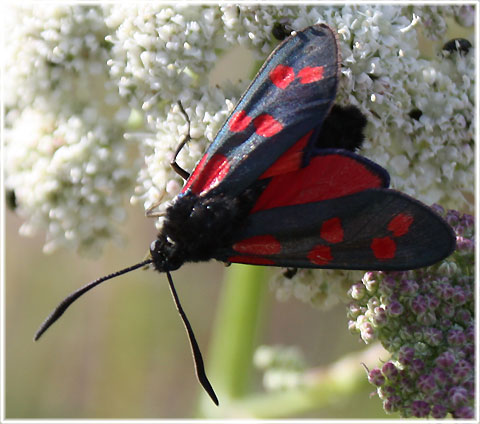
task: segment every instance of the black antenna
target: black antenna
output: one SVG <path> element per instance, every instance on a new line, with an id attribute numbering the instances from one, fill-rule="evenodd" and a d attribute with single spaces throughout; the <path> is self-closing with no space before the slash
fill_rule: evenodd
<path id="1" fill-rule="evenodd" d="M 166 270 L 167 277 L 171 293 L 178 311 L 181 317 L 187 332 L 194 361 L 196 375 L 199 382 L 215 404 L 218 406 L 219 402 L 217 397 L 206 375 L 202 355 L 194 334 L 193 330 L 185 313 L 181 305 L 171 277 L 170 272 Z"/>
<path id="2" fill-rule="evenodd" d="M 34 341 L 37 341 L 48 328 L 59 319 L 69 306 L 84 294 L 103 282 L 116 277 L 132 271 L 149 264 L 152 263 L 152 259 L 148 259 L 139 263 L 121 270 L 100 278 L 89 283 L 82 287 L 65 298 L 45 320 L 37 331 L 34 337 Z"/>
<path id="3" fill-rule="evenodd" d="M 186 315 L 182 307 L 176 291 L 169 271 L 167 269 L 166 273 L 171 293 L 178 311 L 186 329 L 189 340 L 194 362 L 196 375 L 199 382 L 217 406 L 219 405 L 218 399 L 206 375 L 202 356 L 192 328 Z M 149 264 L 154 261 L 150 258 L 139 263 L 121 270 L 105 276 L 91 282 L 82 287 L 65 298 L 53 311 L 42 324 L 34 336 L 36 342 L 49 327 L 59 319 L 71 304 L 84 294 L 98 285 L 106 281 L 132 271 Z"/>

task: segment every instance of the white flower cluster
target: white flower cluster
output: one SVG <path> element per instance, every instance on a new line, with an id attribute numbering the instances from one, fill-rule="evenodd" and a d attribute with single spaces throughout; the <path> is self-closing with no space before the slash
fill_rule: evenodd
<path id="1" fill-rule="evenodd" d="M 112 32 L 106 39 L 112 43 L 111 57 L 108 62 L 112 77 L 116 80 L 121 95 L 127 98 L 131 107 L 141 110 L 145 118 L 145 131 L 131 136 L 139 139 L 145 163 L 138 177 L 138 182 L 132 202 L 142 200 L 146 209 L 162 200 L 166 203 L 180 191 L 181 180 L 169 165 L 176 147 L 187 134 L 187 122 L 176 102 L 180 100 L 191 122 L 190 136 L 195 140 L 182 150 L 177 158 L 182 167 L 191 170 L 226 117 L 226 94 L 215 87 L 209 87 L 208 76 L 217 59 L 216 49 L 226 45 L 218 35 L 221 30 L 221 22 L 218 8 L 190 5 L 165 6 L 151 3 L 141 4 L 106 6 L 108 13 L 106 23 Z"/>
<path id="2" fill-rule="evenodd" d="M 255 54 L 258 59 L 264 59 L 272 51 L 272 29 L 276 23 L 285 23 L 299 29 L 309 25 L 295 25 L 296 19 L 300 16 L 306 17 L 306 8 L 303 6 L 295 6 L 257 5 L 251 6 L 227 5 L 221 7 L 222 17 L 224 25 L 225 38 L 231 45 L 235 45 L 239 44 L 249 49 Z"/>
<path id="3" fill-rule="evenodd" d="M 326 310 L 334 306 L 341 300 L 345 302 L 348 300 L 347 293 L 352 281 L 360 280 L 364 272 L 360 271 L 338 270 L 324 270 L 320 271 L 312 269 L 298 269 L 294 275 L 290 277 L 286 271 L 277 272 L 271 282 L 271 286 L 275 291 L 277 299 L 281 301 L 286 301 L 292 296 L 306 303 L 309 303 L 322 310 Z"/>
<path id="4" fill-rule="evenodd" d="M 428 203 L 437 202 L 447 207 L 468 208 L 467 197 L 473 193 L 473 174 L 474 54 L 441 54 L 441 42 L 437 54 L 429 58 L 423 56 L 419 36 L 422 32 L 433 33 L 441 40 L 448 22 L 447 13 L 466 13 L 462 7 L 437 7 L 434 14 L 430 6 L 407 7 L 391 5 L 306 6 L 242 5 L 205 6 L 186 4 L 139 3 L 97 6 L 51 6 L 16 8 L 8 20 L 6 62 L 7 149 L 19 165 L 7 168 L 7 187 L 15 190 L 22 213 L 31 227 L 46 227 L 54 246 L 67 243 L 60 233 L 69 234 L 72 246 L 87 246 L 100 232 L 91 223 L 103 222 L 104 239 L 115 233 L 111 218 L 121 210 L 121 199 L 128 194 L 135 201 L 141 200 L 147 208 L 161 200 L 166 203 L 177 194 L 183 181 L 168 166 L 173 153 L 187 131 L 187 122 L 176 102 L 180 100 L 191 122 L 191 140 L 178 157 L 179 165 L 190 171 L 216 133 L 249 81 L 216 84 L 210 77 L 223 56 L 242 45 L 258 58 L 265 58 L 278 42 L 271 36 L 275 22 L 287 22 L 296 30 L 323 21 L 337 30 L 343 58 L 338 103 L 357 105 L 367 116 L 369 121 L 363 153 L 388 169 L 394 186 Z M 51 164 L 59 149 L 50 149 L 50 153 L 39 152 L 40 138 L 53 138 L 54 130 L 71 138 L 62 148 L 91 140 L 90 153 L 98 163 L 94 174 L 111 182 L 109 199 L 100 197 L 95 201 L 96 210 L 87 213 L 83 210 L 96 186 L 87 184 L 90 159 L 80 156 L 72 158 L 72 168 L 80 169 L 81 177 L 70 181 L 64 177 L 68 172 L 55 174 Z M 18 129 L 29 114 L 44 115 L 43 124 L 29 133 L 37 140 L 24 145 Z M 50 225 L 54 216 L 70 216 L 70 209 L 60 203 L 68 198 L 77 220 L 73 225 L 83 224 L 82 234 L 70 233 L 70 224 L 57 217 L 58 230 L 54 236 Z M 125 104 L 142 115 L 142 125 L 125 139 L 120 136 L 126 129 Z M 46 172 L 32 174 L 32 158 L 42 155 Z M 58 186 L 56 194 L 41 198 L 38 186 Z M 126 140 L 137 141 L 136 160 L 128 157 Z M 111 176 L 114 169 L 124 171 L 120 184 Z M 69 184 L 79 189 L 66 196 L 65 187 Z M 106 144 L 107 156 L 97 154 Z M 60 215 L 49 211 L 66 208 Z M 131 189 L 133 178 L 137 180 L 135 191 Z M 227 78 L 233 69 L 226 67 Z"/>
<path id="5" fill-rule="evenodd" d="M 295 346 L 285 346 L 277 345 L 273 346 L 263 345 L 257 348 L 254 354 L 253 362 L 256 368 L 263 371 L 263 385 L 267 391 L 278 391 L 291 389 L 299 387 L 305 384 L 305 370 L 307 365 L 303 354 L 299 348 Z"/>
<path id="6" fill-rule="evenodd" d="M 25 235 L 34 234 L 38 228 L 47 228 L 47 240 L 44 248 L 44 252 L 51 252 L 61 245 L 71 246 L 86 254 L 98 254 L 103 243 L 113 238 L 120 241 L 114 224 L 124 219 L 126 213 L 122 207 L 122 192 L 131 187 L 133 174 L 124 164 L 128 162 L 127 151 L 121 142 L 122 138 L 121 132 L 104 119 L 99 119 L 97 125 L 87 126 L 85 117 L 73 115 L 66 120 L 52 113 L 41 112 L 26 107 L 15 121 L 15 126 L 6 132 L 6 138 L 16 145 L 6 147 L 6 158 L 7 186 L 15 188 L 15 193 L 20 205 L 20 211 L 28 214 L 28 219 L 22 226 L 20 232 Z"/>
<path id="7" fill-rule="evenodd" d="M 347 78 L 342 78 L 338 97 L 341 103 L 357 105 L 367 116 L 369 123 L 366 132 L 366 141 L 362 150 L 364 154 L 389 170 L 393 187 L 409 194 L 428 204 L 438 203 L 448 207 L 471 211 L 472 206 L 468 196 L 473 193 L 474 139 L 474 55 L 445 54 L 440 50 L 446 39 L 441 42 L 434 57 L 424 59 L 418 38 L 424 29 L 421 15 L 412 19 L 406 16 L 410 9 L 391 6 L 380 6 L 376 8 L 364 6 L 342 9 L 341 22 L 331 23 L 337 28 L 341 42 L 343 62 L 342 73 Z M 446 26 L 445 17 L 437 7 L 436 19 Z M 429 7 L 424 7 L 416 10 L 431 16 Z"/>
<path id="8" fill-rule="evenodd" d="M 162 200 L 162 208 L 168 207 L 168 202 L 179 193 L 182 185 L 181 179 L 173 170 L 169 164 L 174 152 L 181 141 L 187 135 L 188 127 L 186 119 L 182 114 L 178 105 L 167 108 L 163 120 L 158 117 L 155 121 L 155 130 L 148 134 L 143 134 L 141 148 L 145 163 L 138 176 L 139 185 L 135 188 L 135 196 L 131 198 L 132 204 L 143 199 L 145 210 Z M 188 145 L 184 147 L 178 156 L 177 161 L 184 169 L 191 170 L 204 151 L 208 143 L 213 140 L 216 131 L 227 117 L 227 110 L 221 110 L 226 103 L 222 93 L 217 87 L 210 90 L 204 90 L 202 97 L 198 100 L 191 100 L 188 107 L 182 104 L 189 118 L 194 117 L 191 121 L 190 135 L 192 140 Z M 160 220 L 157 226 L 162 226 Z"/>
<path id="9" fill-rule="evenodd" d="M 31 5 L 27 7 L 11 7 L 3 9 L 8 13 L 4 20 L 6 40 L 4 90 L 6 111 L 5 157 L 6 187 L 14 191 L 18 204 L 17 212 L 26 219 L 20 233 L 27 235 L 46 229 L 45 251 L 50 252 L 61 246 L 69 246 L 91 255 L 97 254 L 105 241 L 118 238 L 118 222 L 124 218 L 125 212 L 122 205 L 126 195 L 131 192 L 136 174 L 133 161 L 129 156 L 128 146 L 123 139 L 124 125 L 129 112 L 109 77 L 106 63 L 108 56 L 107 29 L 102 11 L 99 7 L 45 5 L 41 7 Z"/>

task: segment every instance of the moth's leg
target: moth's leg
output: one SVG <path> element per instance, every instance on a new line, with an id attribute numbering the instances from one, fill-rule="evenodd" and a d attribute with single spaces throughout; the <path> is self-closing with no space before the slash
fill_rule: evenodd
<path id="1" fill-rule="evenodd" d="M 174 171 L 178 174 L 186 181 L 189 177 L 191 175 L 177 164 L 176 159 L 179 153 L 187 142 L 191 140 L 190 133 L 190 129 L 191 127 L 190 120 L 187 114 L 180 101 L 177 102 L 181 112 L 184 116 L 187 122 L 188 127 L 187 134 L 183 138 L 179 144 L 175 152 L 172 160 L 170 164 Z"/>
<path id="2" fill-rule="evenodd" d="M 176 149 L 172 160 L 170 164 L 174 171 L 178 174 L 185 180 L 189 178 L 190 174 L 182 168 L 177 164 L 176 159 L 179 153 L 187 142 L 191 139 L 190 134 L 190 120 L 184 108 L 180 101 L 177 102 L 181 112 L 184 116 L 186 120 L 188 126 L 187 135 L 184 136 Z M 158 200 L 149 207 L 145 212 L 147 217 L 161 217 L 165 215 L 165 211 L 154 211 L 162 202 L 165 193 L 163 193 Z"/>
<path id="3" fill-rule="evenodd" d="M 151 205 L 146 211 L 145 213 L 146 217 L 152 218 L 156 218 L 161 217 L 165 215 L 165 211 L 155 211 L 155 210 L 162 202 L 165 192 L 163 192 L 158 200 Z"/>
<path id="4" fill-rule="evenodd" d="M 283 272 L 283 276 L 288 279 L 292 279 L 297 273 L 298 272 L 298 268 L 285 268 L 287 269 Z"/>

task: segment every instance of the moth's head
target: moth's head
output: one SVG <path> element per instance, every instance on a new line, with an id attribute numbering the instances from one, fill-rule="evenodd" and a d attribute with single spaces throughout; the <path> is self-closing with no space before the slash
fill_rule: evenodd
<path id="1" fill-rule="evenodd" d="M 151 243 L 150 248 L 150 256 L 156 270 L 160 272 L 172 271 L 177 269 L 184 263 L 184 259 L 177 245 L 167 237 L 162 234 L 159 234 L 158 238 Z"/>

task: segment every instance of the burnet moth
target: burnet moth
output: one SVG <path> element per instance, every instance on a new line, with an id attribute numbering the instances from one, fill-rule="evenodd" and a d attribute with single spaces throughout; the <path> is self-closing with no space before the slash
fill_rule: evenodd
<path id="1" fill-rule="evenodd" d="M 270 55 L 190 175 L 173 161 L 171 166 L 187 180 L 181 192 L 167 209 L 163 228 L 151 245 L 149 259 L 89 283 L 63 300 L 42 325 L 35 336 L 35 341 L 55 322 L 76 299 L 102 282 L 150 264 L 158 271 L 166 274 L 173 297 L 186 328 L 191 346 L 198 380 L 217 405 L 218 399 L 205 373 L 202 357 L 191 326 L 179 302 L 170 273 L 185 263 L 215 259 L 223 262 L 296 268 L 327 268 L 367 270 L 407 270 L 431 265 L 450 255 L 455 247 L 455 236 L 448 224 L 424 204 L 402 193 L 389 188 L 389 174 L 385 169 L 354 152 L 361 145 L 366 119 L 357 108 L 334 106 L 339 76 L 339 47 L 334 30 L 321 23 L 291 34 Z M 188 140 L 188 135 L 180 144 L 176 155 Z M 183 107 L 178 105 L 189 123 Z"/>

